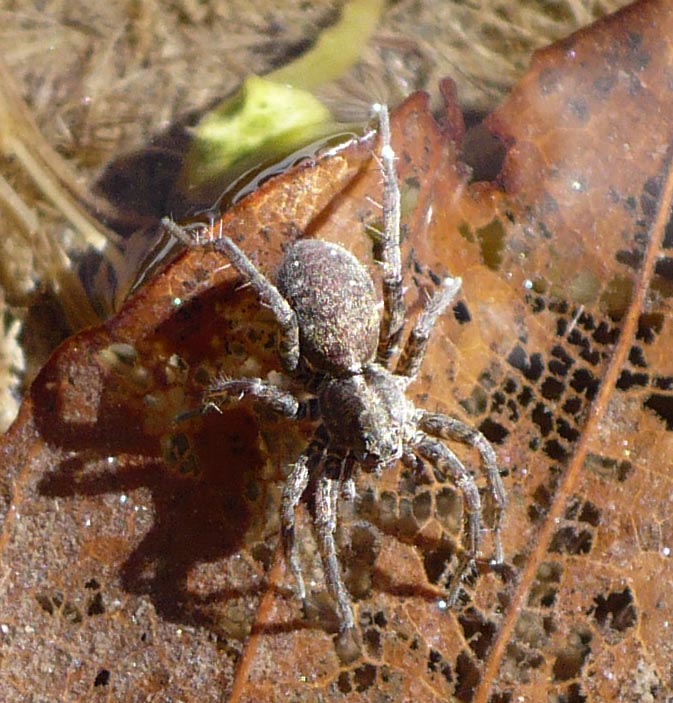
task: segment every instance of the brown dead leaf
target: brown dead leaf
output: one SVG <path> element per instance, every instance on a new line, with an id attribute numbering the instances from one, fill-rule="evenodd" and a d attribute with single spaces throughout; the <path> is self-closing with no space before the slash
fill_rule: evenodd
<path id="1" fill-rule="evenodd" d="M 670 227 L 666 228 L 673 187 L 670 171 L 673 8 L 662 0 L 647 0 L 537 55 L 524 80 L 487 124 L 509 148 L 498 184 L 470 183 L 458 150 L 463 131 L 451 102 L 448 123 L 438 127 L 418 94 L 396 111 L 393 135 L 404 198 L 404 257 L 409 317 L 414 317 L 435 276 L 462 275 L 460 301 L 441 325 L 412 393 L 418 406 L 457 414 L 480 428 L 496 443 L 509 495 L 504 541 L 507 568 L 490 570 L 491 541 L 486 534 L 483 561 L 457 612 L 441 612 L 439 578 L 460 534 L 460 504 L 452 485 L 416 484 L 402 471 L 392 471 L 377 481 L 361 478 L 356 509 L 344 510 L 342 558 L 359 619 L 363 650 L 354 652 L 334 635 L 335 620 L 324 591 L 306 514 L 301 519 L 302 556 L 316 613 L 304 620 L 278 551 L 278 503 L 283 474 L 311 430 L 256 416 L 248 406 L 175 424 L 176 415 L 197 406 L 212 374 L 264 375 L 278 368 L 272 320 L 248 291 L 235 290 L 232 270 L 208 247 L 186 251 L 134 296 L 114 319 L 65 343 L 42 371 L 2 447 L 2 591 L 0 597 L 0 680 L 7 702 L 41 697 L 48 700 L 316 701 L 657 701 L 673 696 L 673 608 L 670 435 L 673 428 Z M 372 263 L 365 227 L 380 216 L 368 198 L 380 190 L 369 138 L 268 183 L 225 216 L 221 224 L 270 273 L 280 261 L 282 243 L 300 233 L 341 242 Z"/>

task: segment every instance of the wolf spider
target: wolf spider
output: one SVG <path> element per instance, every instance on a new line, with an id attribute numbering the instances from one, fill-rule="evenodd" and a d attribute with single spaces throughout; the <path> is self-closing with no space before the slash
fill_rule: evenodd
<path id="1" fill-rule="evenodd" d="M 383 204 L 384 231 L 378 234 L 379 259 L 383 270 L 383 316 L 381 320 L 372 276 L 354 256 L 339 245 L 313 239 L 299 240 L 291 245 L 277 273 L 275 285 L 264 276 L 229 237 L 217 238 L 208 243 L 226 256 L 242 278 L 274 314 L 281 331 L 278 353 L 285 372 L 293 377 L 300 391 L 312 395 L 319 425 L 307 447 L 292 466 L 283 490 L 280 515 L 284 553 L 297 584 L 299 598 L 306 603 L 306 591 L 295 543 L 295 512 L 310 480 L 314 490 L 314 526 L 328 589 L 336 601 L 342 631 L 355 627 L 351 599 L 343 583 L 335 538 L 339 497 L 351 499 L 356 495 L 353 478 L 357 467 L 377 475 L 401 461 L 416 470 L 428 461 L 438 474 L 449 477 L 462 492 L 466 515 L 466 546 L 447 596 L 449 606 L 456 602 L 462 578 L 476 558 L 480 544 L 481 514 L 480 495 L 472 474 L 442 440 L 453 440 L 474 447 L 480 455 L 495 508 L 495 563 L 502 563 L 501 523 L 507 501 L 492 446 L 481 433 L 453 417 L 416 408 L 404 393 L 421 367 L 432 330 L 461 287 L 461 279 L 447 276 L 428 300 L 409 334 L 393 371 L 388 368 L 404 330 L 405 314 L 400 246 L 400 198 L 387 107 L 377 105 L 381 146 L 379 161 L 383 179 Z M 258 377 L 216 380 L 206 396 L 203 411 L 246 397 L 293 421 L 309 413 L 309 402 Z"/>

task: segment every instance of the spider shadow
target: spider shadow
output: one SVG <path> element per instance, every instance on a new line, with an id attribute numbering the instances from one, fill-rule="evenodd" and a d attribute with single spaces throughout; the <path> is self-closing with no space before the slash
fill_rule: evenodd
<path id="1" fill-rule="evenodd" d="M 37 493 L 46 497 L 85 498 L 68 505 L 67 510 L 102 511 L 101 520 L 127 521 L 132 518 L 124 504 L 129 498 L 114 502 L 104 497 L 131 494 L 129 504 L 144 502 L 153 514 L 152 522 L 136 528 L 142 537 L 136 542 L 129 538 L 129 552 L 120 566 L 111 562 L 111 573 L 91 574 L 99 582 L 117 583 L 123 592 L 149 597 L 161 618 L 181 625 L 205 626 L 218 637 L 245 638 L 249 623 L 233 623 L 226 613 L 240 602 L 260 597 L 266 585 L 227 573 L 229 558 L 245 552 L 267 572 L 273 561 L 273 548 L 264 542 L 263 505 L 268 498 L 261 470 L 265 463 L 259 448 L 259 424 L 248 409 L 241 408 L 202 417 L 192 439 L 203 457 L 198 472 L 183 474 L 165 461 L 157 430 L 147 433 L 148 410 L 133 392 L 127 392 L 116 378 L 105 378 L 100 387 L 87 377 L 89 388 L 77 377 L 70 379 L 66 374 L 73 357 L 87 344 L 80 342 L 80 348 L 69 352 L 67 344 L 44 369 L 31 388 L 35 422 L 40 435 L 54 458 L 37 484 Z M 87 413 L 87 401 L 94 409 Z M 70 381 L 73 388 L 63 388 Z"/>

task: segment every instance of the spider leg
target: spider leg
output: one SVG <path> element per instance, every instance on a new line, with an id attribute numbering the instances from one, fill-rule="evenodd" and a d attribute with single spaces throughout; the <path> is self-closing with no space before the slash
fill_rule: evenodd
<path id="1" fill-rule="evenodd" d="M 430 297 L 421 313 L 417 319 L 397 363 L 395 371 L 397 375 L 405 376 L 411 379 L 415 378 L 422 364 L 428 345 L 431 333 L 439 317 L 455 297 L 463 281 L 459 278 L 446 277 L 438 290 Z"/>
<path id="2" fill-rule="evenodd" d="M 238 379 L 221 379 L 214 382 L 206 394 L 202 412 L 206 412 L 211 408 L 218 408 L 222 405 L 247 397 L 267 407 L 271 410 L 283 416 L 291 419 L 304 416 L 307 411 L 307 403 L 299 400 L 291 393 L 283 390 L 258 378 L 240 378 Z"/>
<path id="3" fill-rule="evenodd" d="M 474 478 L 453 452 L 441 442 L 432 438 L 421 432 L 416 437 L 412 445 L 414 452 L 431 463 L 441 474 L 450 476 L 460 490 L 463 496 L 465 512 L 467 516 L 467 546 L 457 569 L 452 578 L 452 582 L 447 597 L 448 606 L 453 606 L 457 600 L 462 580 L 477 556 L 480 540 L 481 504 L 479 493 Z"/>
<path id="4" fill-rule="evenodd" d="M 380 164 L 383 181 L 383 232 L 375 247 L 383 270 L 382 286 L 383 290 L 384 312 L 380 327 L 377 355 L 377 361 L 387 367 L 389 361 L 398 346 L 403 329 L 405 314 L 400 246 L 400 193 L 395 165 L 395 154 L 392 148 L 388 108 L 384 105 L 376 104 L 373 109 L 378 114 L 381 145 L 380 154 Z"/>
<path id="5" fill-rule="evenodd" d="M 443 414 L 438 414 L 422 411 L 418 420 L 419 428 L 430 435 L 440 438 L 454 440 L 473 447 L 479 452 L 495 507 L 496 512 L 494 529 L 495 551 L 494 561 L 500 565 L 504 560 L 501 537 L 502 521 L 507 502 L 506 493 L 498 470 L 496 454 L 492 446 L 482 433 L 457 419 Z"/>
<path id="6" fill-rule="evenodd" d="M 332 450 L 323 465 L 321 474 L 317 480 L 315 498 L 315 527 L 318 545 L 322 560 L 326 583 L 329 592 L 336 601 L 338 610 L 341 620 L 341 631 L 354 628 L 354 620 L 350 597 L 343 583 L 334 535 L 337 524 L 337 510 L 344 465 L 346 461 L 343 454 Z"/>
<path id="7" fill-rule="evenodd" d="M 303 577 L 296 550 L 295 531 L 295 517 L 297 507 L 308 484 L 310 470 L 316 466 L 323 456 L 325 444 L 316 436 L 292 467 L 291 471 L 283 488 L 280 514 L 281 528 L 281 535 L 285 556 L 297 585 L 298 595 L 304 604 L 306 600 L 306 591 Z"/>
<path id="8" fill-rule="evenodd" d="M 202 223 L 186 225 L 180 225 L 169 217 L 164 217 L 161 221 L 162 228 L 179 240 L 185 245 L 191 248 L 200 245 L 200 234 L 206 227 Z"/>
<path id="9" fill-rule="evenodd" d="M 271 309 L 281 328 L 282 334 L 279 345 L 279 353 L 283 367 L 287 371 L 294 371 L 297 367 L 300 355 L 298 321 L 295 313 L 273 283 L 261 273 L 244 253 L 229 237 L 224 236 L 213 241 L 212 245 L 216 250 L 224 253 L 246 283 L 250 284 L 258 295 L 262 303 Z"/>
<path id="10" fill-rule="evenodd" d="M 224 254 L 247 283 L 256 291 L 262 303 L 271 309 L 281 328 L 282 336 L 279 345 L 279 354 L 285 371 L 294 371 L 297 367 L 300 353 L 298 323 L 295 313 L 273 283 L 260 272 L 246 255 L 229 237 L 222 236 L 206 243 Z M 196 227 L 183 227 L 175 223 L 169 218 L 163 218 L 162 224 L 164 228 L 188 246 L 200 246 L 198 235 L 193 236 L 188 233 L 192 230 L 203 229 L 202 225 Z"/>

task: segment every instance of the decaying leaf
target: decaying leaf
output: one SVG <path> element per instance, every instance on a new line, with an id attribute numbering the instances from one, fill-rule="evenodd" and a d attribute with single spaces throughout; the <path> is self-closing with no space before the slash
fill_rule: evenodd
<path id="1" fill-rule="evenodd" d="M 457 611 L 442 610 L 440 579 L 460 537 L 460 500 L 453 486 L 413 480 L 400 468 L 376 480 L 362 476 L 356 506 L 342 516 L 341 554 L 359 620 L 360 649 L 343 645 L 324 588 L 306 513 L 300 517 L 301 550 L 314 612 L 304 619 L 278 549 L 278 494 L 286 467 L 300 451 L 311 426 L 289 426 L 246 406 L 178 422 L 180 414 L 197 407 L 213 374 L 264 375 L 278 372 L 273 320 L 248 290 L 237 290 L 232 269 L 207 246 L 186 251 L 149 282 L 105 326 L 76 335 L 57 351 L 37 379 L 2 447 L 2 589 L 0 597 L 0 683 L 9 702 L 31 695 L 51 700 L 316 701 L 663 701 L 673 696 L 673 579 L 668 456 L 673 420 L 670 299 L 671 111 L 673 8 L 662 0 L 647 0 L 539 54 L 513 94 L 487 121 L 507 150 L 495 182 L 471 183 L 460 153 L 463 129 L 448 83 L 443 86 L 449 103 L 444 121 L 434 122 L 422 95 L 412 96 L 394 115 L 394 141 L 404 198 L 404 260 L 409 316 L 413 318 L 436 279 L 450 273 L 464 278 L 460 300 L 440 328 L 412 394 L 418 406 L 457 414 L 482 430 L 496 445 L 509 495 L 504 540 L 506 567 L 494 570 L 481 562 Z M 270 274 L 280 261 L 283 243 L 301 235 L 339 241 L 372 265 L 366 226 L 377 223 L 380 182 L 371 135 L 269 182 L 225 215 L 212 234 L 229 233 Z"/>

